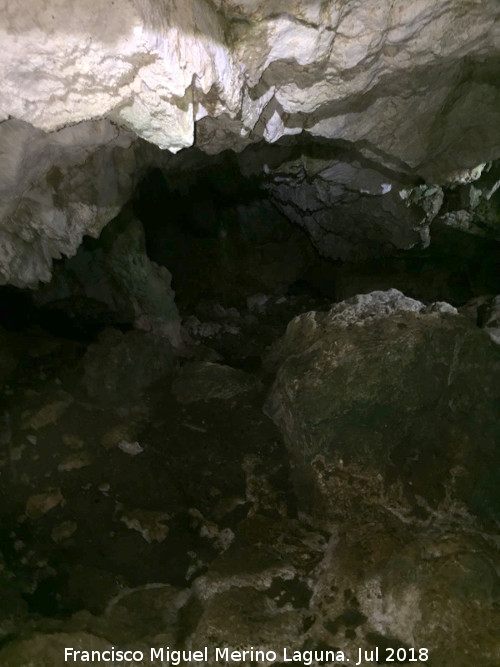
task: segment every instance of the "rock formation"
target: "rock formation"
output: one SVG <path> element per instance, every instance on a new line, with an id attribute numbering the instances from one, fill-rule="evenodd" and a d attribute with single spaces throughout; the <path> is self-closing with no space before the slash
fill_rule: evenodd
<path id="1" fill-rule="evenodd" d="M 363 233 L 377 246 L 411 247 L 427 236 L 426 224 L 439 209 L 438 201 L 409 217 L 405 227 L 400 221 L 402 183 L 408 185 L 474 182 L 487 162 L 499 157 L 500 100 L 497 81 L 499 30 L 497 1 L 429 0 L 410 5 L 404 1 L 330 2 L 291 0 L 285 3 L 190 0 L 185 2 L 137 0 L 77 1 L 67 6 L 51 1 L 31 3 L 29 12 L 17 1 L 2 13 L 0 69 L 4 83 L 0 101 L 0 141 L 3 145 L 0 186 L 1 282 L 33 286 L 50 278 L 51 259 L 74 254 L 84 234 L 96 235 L 120 210 L 145 164 L 178 165 L 137 138 L 172 153 L 194 145 L 211 154 L 231 149 L 240 151 L 255 142 L 310 137 L 342 150 L 332 165 L 310 164 L 294 167 L 290 182 L 277 172 L 270 184 L 282 206 L 306 211 L 306 227 L 327 256 L 348 257 L 352 236 Z M 355 219 L 376 208 L 375 221 L 365 230 L 345 223 L 352 199 Z M 321 209 L 339 203 L 339 216 L 326 224 Z M 308 182 L 291 191 L 298 178 Z M 264 159 L 258 167 L 262 175 L 267 172 Z"/>
<path id="2" fill-rule="evenodd" d="M 498 467 L 497 420 L 500 380 L 500 360 L 498 346 L 446 303 L 426 306 L 393 290 L 362 295 L 334 305 L 329 312 L 303 314 L 293 320 L 276 352 L 280 359 L 277 375 L 266 406 L 266 412 L 282 430 L 301 482 L 310 477 L 313 481 L 314 507 L 321 508 L 326 521 L 330 510 L 335 521 L 342 505 L 382 503 L 389 507 L 392 503 L 402 512 L 428 511 L 461 499 L 473 511 L 498 517 L 499 510 L 494 469 Z"/>

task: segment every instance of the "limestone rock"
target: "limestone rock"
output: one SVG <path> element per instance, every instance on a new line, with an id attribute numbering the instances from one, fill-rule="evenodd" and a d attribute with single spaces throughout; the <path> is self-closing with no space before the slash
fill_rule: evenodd
<path id="1" fill-rule="evenodd" d="M 426 647 L 430 661 L 448 667 L 456 665 L 467 667 L 467 654 L 474 653 L 479 663 L 493 664 L 498 660 L 500 645 L 494 629 L 498 623 L 498 581 L 495 569 L 498 563 L 498 551 L 489 548 L 479 536 L 449 532 L 429 534 L 412 533 L 387 516 L 378 523 L 373 514 L 370 521 L 353 522 L 348 529 L 330 542 L 324 559 L 315 573 L 315 593 L 310 611 L 320 617 L 310 632 L 316 643 L 339 644 L 349 653 L 358 655 L 357 646 L 369 649 L 375 644 L 386 657 L 386 647 Z M 332 595 L 332 581 L 339 593 Z"/>
<path id="2" fill-rule="evenodd" d="M 455 176 L 457 180 L 445 189 L 445 205 L 438 218 L 439 222 L 455 229 L 487 238 L 499 239 L 500 235 L 500 171 L 498 163 L 479 165 L 469 179 L 461 179 Z"/>
<path id="3" fill-rule="evenodd" d="M 210 654 L 214 654 L 217 647 L 229 647 L 236 650 L 247 649 L 257 645 L 261 651 L 276 650 L 279 637 L 278 657 L 281 655 L 280 646 L 297 647 L 300 630 L 303 619 L 300 613 L 292 609 L 279 609 L 266 593 L 251 587 L 234 588 L 215 595 L 208 601 L 195 631 L 189 640 L 189 646 L 194 649 L 199 646 L 208 646 Z M 252 662 L 247 659 L 244 664 L 248 665 Z"/>
<path id="4" fill-rule="evenodd" d="M 59 392 L 53 400 L 45 404 L 32 415 L 31 415 L 24 421 L 23 426 L 24 429 L 31 429 L 37 431 L 51 424 L 55 424 L 61 417 L 72 403 L 72 397 L 64 392 Z"/>
<path id="5" fill-rule="evenodd" d="M 92 461 L 92 457 L 89 452 L 84 451 L 82 452 L 75 453 L 65 458 L 57 467 L 59 472 L 67 472 L 80 469 L 91 465 Z"/>
<path id="6" fill-rule="evenodd" d="M 78 321 L 92 320 L 93 312 L 100 322 L 105 318 L 102 311 L 108 311 L 107 319 L 121 323 L 134 323 L 142 328 L 170 328 L 173 332 L 178 324 L 179 317 L 174 301 L 174 294 L 171 288 L 171 275 L 165 267 L 161 267 L 150 261 L 146 253 L 144 231 L 140 222 L 125 213 L 106 227 L 98 240 L 80 247 L 76 255 L 58 266 L 51 283 L 33 293 L 35 301 L 39 306 L 62 310 L 71 320 Z"/>
<path id="7" fill-rule="evenodd" d="M 50 489 L 49 491 L 30 496 L 27 501 L 25 511 L 26 511 L 26 515 L 32 519 L 37 519 L 64 502 L 64 498 L 60 489 Z"/>
<path id="8" fill-rule="evenodd" d="M 3 149 L 0 161 L 0 234 L 2 250 L 0 254 L 0 284 L 10 283 L 20 287 L 37 285 L 39 280 L 46 281 L 50 279 L 53 258 L 74 254 L 81 242 L 84 234 L 97 236 L 105 224 L 118 214 L 129 195 L 136 176 L 137 164 L 132 147 L 133 135 L 119 130 L 108 121 L 93 121 L 62 129 L 48 135 L 24 122 L 9 120 L 0 124 L 0 139 Z"/>
<path id="9" fill-rule="evenodd" d="M 429 226 L 441 207 L 443 196 L 440 188 L 431 189 L 424 186 L 421 190 L 431 192 L 432 196 L 422 196 L 407 202 L 403 183 L 398 180 L 398 175 L 385 172 L 372 163 L 362 163 L 352 155 L 331 159 L 310 157 L 305 152 L 299 160 L 284 162 L 270 172 L 273 176 L 267 186 L 271 199 L 287 217 L 307 230 L 313 243 L 322 255 L 330 258 L 343 260 L 360 259 L 379 254 L 388 254 L 396 248 L 426 247 L 429 243 Z"/>
<path id="10" fill-rule="evenodd" d="M 130 456 L 136 456 L 144 451 L 144 448 L 136 441 L 132 442 L 125 440 L 121 440 L 118 445 L 119 449 Z"/>
<path id="11" fill-rule="evenodd" d="M 135 589 L 125 589 L 112 599 L 106 610 L 103 628 L 108 636 L 112 636 L 115 642 L 126 642 L 145 637 L 151 637 L 163 633 L 171 647 L 176 645 L 176 633 L 178 629 L 178 612 L 186 600 L 186 592 L 177 589 L 167 584 L 154 583 Z M 164 645 L 161 641 L 151 644 L 157 647 Z"/>
<path id="12" fill-rule="evenodd" d="M 152 541 L 161 542 L 165 540 L 168 535 L 169 529 L 165 522 L 170 518 L 168 514 L 164 512 L 159 512 L 148 510 L 144 510 L 136 509 L 125 514 L 119 519 L 130 529 L 139 532 L 149 545 Z"/>
<path id="13" fill-rule="evenodd" d="M 173 391 L 178 401 L 186 404 L 199 401 L 216 399 L 223 400 L 228 400 L 245 393 L 259 388 L 259 382 L 252 376 L 240 370 L 211 362 L 203 361 L 201 362 L 193 362 L 183 367 L 173 384 Z"/>
<path id="14" fill-rule="evenodd" d="M 63 667 L 67 662 L 64 658 L 66 646 L 82 651 L 103 651 L 111 648 L 111 644 L 102 638 L 83 632 L 74 633 L 35 634 L 30 637 L 12 642 L 3 648 L 0 652 L 0 662 L 5 667 Z M 84 665 L 88 663 L 77 658 L 74 662 L 75 665 Z"/>
<path id="15" fill-rule="evenodd" d="M 492 300 L 487 311 L 486 311 L 484 319 L 484 327 L 494 342 L 500 344 L 500 295 L 496 295 Z"/>
<path id="16" fill-rule="evenodd" d="M 130 193 L 143 165 L 167 160 L 152 153 L 136 136 L 172 153 L 194 144 L 212 155 L 230 149 L 240 151 L 259 140 L 270 143 L 302 133 L 337 145 L 350 146 L 362 157 L 413 181 L 420 178 L 437 183 L 466 181 L 476 168 L 500 157 L 498 68 L 499 8 L 496 0 L 474 0 L 465 6 L 458 0 L 425 0 L 409 6 L 406 0 L 328 1 L 293 0 L 285 5 L 237 0 L 166 2 L 115 0 L 114 4 L 78 0 L 67 7 L 54 0 L 34 3 L 28 13 L 20 2 L 2 13 L 0 71 L 4 84 L 0 101 L 0 137 L 4 148 L 0 166 L 0 282 L 29 287 L 50 279 L 51 259 L 74 254 L 84 234 L 95 235 L 116 215 Z M 401 204 L 393 194 L 384 200 L 391 226 L 382 241 L 404 240 L 404 248 L 420 240 L 414 219 L 408 230 L 400 228 L 397 211 Z M 476 223 L 457 214 L 448 217 L 446 223 L 474 230 Z M 497 209 L 482 203 L 489 227 L 497 225 Z M 356 216 L 370 210 L 370 197 L 357 197 Z M 344 239 L 345 234 L 327 215 L 328 233 Z M 311 228 L 324 223 L 325 211 L 312 217 Z"/>
<path id="17" fill-rule="evenodd" d="M 133 423 L 129 424 L 120 424 L 113 427 L 103 434 L 100 440 L 102 446 L 108 449 L 118 447 L 122 441 L 134 442 L 140 428 L 139 423 Z"/>
<path id="18" fill-rule="evenodd" d="M 51 532 L 51 537 L 54 542 L 59 543 L 63 542 L 67 540 L 73 536 L 76 531 L 78 527 L 77 522 L 69 520 L 68 521 L 64 521 L 54 527 Z"/>
<path id="19" fill-rule="evenodd" d="M 490 337 L 494 342 L 500 344 L 500 295 L 495 296 L 485 295 L 472 300 L 465 304 L 459 311 L 479 326 L 483 327 Z"/>
<path id="20" fill-rule="evenodd" d="M 355 502 L 377 503 L 384 496 L 386 504 L 430 508 L 458 497 L 481 515 L 499 514 L 495 474 L 498 464 L 498 424 L 497 405 L 500 383 L 500 355 L 498 349 L 484 333 L 459 315 L 448 304 L 434 304 L 428 307 L 393 290 L 358 296 L 333 306 L 329 312 L 310 312 L 293 319 L 278 351 L 279 370 L 266 404 L 266 412 L 280 428 L 295 463 L 297 474 L 306 485 L 314 479 L 312 493 L 319 493 L 335 516 L 339 504 Z"/>
<path id="21" fill-rule="evenodd" d="M 186 607 L 186 617 L 194 618 L 195 629 L 186 642 L 193 647 L 202 644 L 247 648 L 251 646 L 279 651 L 286 646 L 288 651 L 332 649 L 342 650 L 352 663 L 357 662 L 359 649 L 369 650 L 378 645 L 381 658 L 389 647 L 412 647 L 429 649 L 427 660 L 447 667 L 467 665 L 467 655 L 472 651 L 480 662 L 495 664 L 500 646 L 495 630 L 498 620 L 498 580 L 496 572 L 499 552 L 480 536 L 435 528 L 431 531 L 421 530 L 378 507 L 366 517 L 358 509 L 347 518 L 345 526 L 338 526 L 328 540 L 323 532 L 290 520 L 278 521 L 258 516 L 243 522 L 234 543 L 193 585 L 195 597 Z"/>
<path id="22" fill-rule="evenodd" d="M 495 80 L 498 6 L 494 0 L 472 3 L 465 12 L 457 1 L 424 2 L 409 8 L 406 2 L 351 1 L 344 3 L 294 0 L 281 12 L 273 4 L 223 1 L 211 5 L 200 0 L 159 5 L 143 0 L 132 3 L 121 0 L 107 6 L 80 1 L 67 10 L 53 1 L 46 5 L 35 5 L 29 15 L 17 6 L 3 18 L 1 73 L 6 84 L 1 108 L 3 118 L 12 117 L 49 131 L 90 119 L 110 117 L 156 145 L 174 151 L 193 143 L 195 122 L 211 127 L 209 150 L 218 151 L 251 134 L 271 140 L 305 130 L 318 136 L 366 143 L 367 149 L 410 166 L 434 165 L 473 167 L 498 150 L 498 141 L 490 131 L 498 122 L 498 91 Z M 43 39 L 42 53 L 33 47 Z M 466 56 L 470 65 L 465 69 L 461 66 Z M 483 112 L 478 120 L 478 104 Z"/>
<path id="23" fill-rule="evenodd" d="M 120 403 L 132 400 L 156 380 L 171 373 L 174 365 L 174 356 L 169 340 L 152 334 L 133 331 L 123 334 L 115 329 L 106 329 L 98 341 L 89 347 L 83 360 L 83 383 L 89 395 L 92 399 L 109 403 Z"/>

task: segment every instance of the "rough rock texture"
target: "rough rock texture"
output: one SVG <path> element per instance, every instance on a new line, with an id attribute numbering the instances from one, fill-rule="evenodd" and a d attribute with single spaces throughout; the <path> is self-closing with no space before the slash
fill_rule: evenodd
<path id="1" fill-rule="evenodd" d="M 48 134 L 21 121 L 9 120 L 0 124 L 0 141 L 3 149 L 0 158 L 0 213 L 1 221 L 0 284 L 10 283 L 19 286 L 35 286 L 39 280 L 48 281 L 51 275 L 52 259 L 75 253 L 85 233 L 96 237 L 108 221 L 117 215 L 128 197 L 134 184 L 136 162 L 132 148 L 133 134 L 119 130 L 108 121 L 95 121 L 83 123 Z"/>
<path id="2" fill-rule="evenodd" d="M 134 323 L 139 328 L 161 330 L 175 338 L 179 323 L 179 317 L 171 284 L 171 275 L 165 267 L 161 267 L 150 261 L 146 253 L 144 231 L 140 222 L 123 213 L 119 218 L 108 225 L 98 240 L 80 247 L 76 255 L 57 266 L 52 281 L 34 293 L 34 300 L 38 306 L 47 306 L 52 309 L 62 309 L 77 321 L 92 320 L 93 316 L 101 321 L 106 319 L 106 310 L 108 319 L 120 323 Z"/>
<path id="3" fill-rule="evenodd" d="M 311 157 L 303 155 L 301 159 L 282 163 L 273 173 L 268 188 L 271 198 L 285 215 L 307 230 L 314 244 L 321 254 L 332 259 L 350 260 L 392 253 L 396 248 L 427 247 L 430 237 L 429 226 L 441 207 L 444 198 L 440 187 L 424 188 L 423 195 L 408 202 L 408 193 L 396 174 L 379 170 L 375 164 L 347 156 L 332 159 Z"/>
<path id="4" fill-rule="evenodd" d="M 3 146 L 0 170 L 0 281 L 25 286 L 49 280 L 51 258 L 74 254 L 84 234 L 97 235 L 104 224 L 115 216 L 132 189 L 143 147 L 131 143 L 136 136 L 172 153 L 195 144 L 208 153 L 240 149 L 259 140 L 272 143 L 285 136 L 301 134 L 354 148 L 356 154 L 393 171 L 396 184 L 405 174 L 437 183 L 467 181 L 476 167 L 500 156 L 498 67 L 499 11 L 497 0 L 422 0 L 418 2 L 292 0 L 287 3 L 227 0 L 174 2 L 77 0 L 69 6 L 50 0 L 31 4 L 29 13 L 21 2 L 6 3 L 2 13 L 0 71 L 4 83 L 0 100 L 0 134 Z M 304 196 L 312 198 L 304 208 L 310 213 L 320 189 L 319 208 L 329 207 L 333 194 L 324 192 L 324 181 L 339 181 L 340 191 L 349 191 L 350 171 L 369 183 L 369 197 L 355 195 L 354 218 L 362 217 L 391 182 L 384 173 L 372 175 L 350 163 L 335 165 L 328 178 L 321 177 L 317 188 L 301 186 L 299 194 L 280 196 L 291 204 Z M 384 200 L 368 235 L 376 235 L 386 214 L 391 230 L 383 230 L 381 242 L 406 247 L 416 244 L 427 232 L 418 228 L 423 216 L 412 216 L 405 230 L 398 221 L 401 204 L 395 191 Z M 346 213 L 342 205 L 336 222 L 328 221 L 325 244 L 340 243 L 329 256 L 344 257 L 348 232 L 338 226 Z M 321 210 L 312 216 L 311 235 L 317 241 L 317 226 L 325 223 Z M 476 228 L 457 215 L 447 218 L 451 225 Z M 489 211 L 486 217 L 497 221 L 497 212 Z"/>
<path id="5" fill-rule="evenodd" d="M 500 167 L 498 163 L 486 165 L 480 165 L 475 171 L 473 181 L 466 179 L 445 189 L 446 193 L 445 205 L 440 212 L 438 220 L 444 224 L 456 229 L 488 238 L 499 238 L 500 232 Z"/>
<path id="6" fill-rule="evenodd" d="M 336 662 L 316 656 L 328 649 L 345 654 L 336 664 L 356 664 L 359 650 L 380 649 L 379 665 L 399 647 L 407 659 L 415 648 L 422 664 L 451 667 L 489 667 L 500 665 L 499 545 L 495 522 L 487 520 L 497 498 L 498 393 L 498 348 L 481 329 L 444 303 L 428 307 L 395 291 L 364 295 L 294 320 L 277 351 L 281 367 L 271 406 L 282 412 L 299 446 L 286 442 L 295 462 L 314 483 L 316 512 L 309 512 L 292 487 L 287 453 L 275 425 L 262 414 L 262 391 L 234 392 L 255 384 L 256 376 L 271 384 L 273 367 L 244 372 L 227 366 L 195 362 L 185 366 L 172 390 L 170 343 L 142 332 L 109 331 L 82 356 L 83 342 L 26 336 L 30 360 L 21 358 L 15 380 L 4 392 L 0 442 L 0 520 L 6 538 L 0 548 L 0 665 L 10 667 L 63 667 L 65 646 L 89 650 L 111 646 L 145 651 L 135 667 L 170 665 L 175 660 L 150 660 L 149 646 L 182 649 L 210 648 L 209 665 L 217 665 L 214 648 L 276 650 L 276 661 L 242 660 L 245 667 L 284 663 L 283 649 L 304 651 L 302 663 L 315 667 Z M 255 323 L 234 308 L 212 308 L 222 322 L 235 321 L 260 355 L 294 313 L 326 306 L 324 301 L 256 295 L 247 303 Z M 491 296 L 467 308 L 486 323 L 494 322 L 496 302 Z M 178 403 L 183 391 L 187 397 L 218 399 Z M 143 392 L 152 379 L 165 371 L 168 375 Z M 82 364 L 89 393 L 81 383 Z"/>
<path id="7" fill-rule="evenodd" d="M 184 404 L 215 399 L 226 400 L 259 388 L 259 384 L 254 377 L 240 370 L 231 367 L 205 361 L 206 362 L 196 362 L 186 365 L 181 371 L 173 383 L 172 390 L 178 401 Z"/>
<path id="8" fill-rule="evenodd" d="M 195 121 L 205 118 L 217 121 L 208 127 L 210 150 L 218 151 L 234 142 L 233 136 L 254 133 L 271 141 L 305 129 L 317 136 L 364 142 L 367 149 L 412 167 L 441 164 L 452 170 L 473 166 L 498 154 L 498 138 L 490 130 L 499 122 L 496 80 L 499 8 L 495 0 L 464 2 L 456 0 L 424 1 L 415 4 L 351 0 L 345 3 L 295 0 L 284 7 L 276 3 L 190 0 L 184 3 L 116 0 L 113 4 L 77 1 L 68 8 L 53 1 L 35 4 L 28 14 L 18 2 L 3 13 L 2 78 L 5 82 L 1 110 L 3 118 L 13 117 L 48 131 L 81 121 L 108 116 L 161 147 L 175 151 L 193 143 Z"/>
<path id="9" fill-rule="evenodd" d="M 461 313 L 467 317 L 480 327 L 484 328 L 494 342 L 500 344 L 500 295 L 495 296 L 485 295 L 469 302 L 460 309 Z"/>
<path id="10" fill-rule="evenodd" d="M 109 642 L 101 638 L 82 632 L 69 633 L 36 634 L 27 639 L 12 643 L 1 653 L 2 663 L 5 667 L 61 667 L 65 664 L 64 653 L 66 647 L 72 647 L 76 650 L 101 651 L 109 650 L 111 646 Z M 78 660 L 73 663 L 80 666 L 87 663 Z"/>
<path id="11" fill-rule="evenodd" d="M 358 296 L 333 306 L 328 313 L 310 312 L 293 319 L 277 352 L 280 364 L 276 380 L 267 401 L 266 412 L 281 429 L 302 481 L 313 480 L 313 491 L 334 519 L 344 504 L 360 503 L 392 505 L 402 511 L 428 511 L 458 499 L 483 516 L 499 515 L 496 470 L 498 466 L 498 407 L 500 380 L 500 354 L 498 348 L 483 331 L 476 328 L 447 304 L 434 304 L 428 307 L 393 290 Z"/>
<path id="12" fill-rule="evenodd" d="M 83 383 L 90 397 L 105 402 L 120 403 L 132 400 L 154 381 L 173 372 L 174 358 L 169 340 L 152 334 L 133 331 L 123 334 L 115 329 L 107 329 L 101 335 L 99 340 L 88 348 L 83 361 Z"/>
<path id="13" fill-rule="evenodd" d="M 494 667 L 500 658 L 498 596 L 498 551 L 479 535 L 446 530 L 419 531 L 394 517 L 380 514 L 367 523 L 352 517 L 348 530 L 341 529 L 329 535 L 295 519 L 277 519 L 259 515 L 242 521 L 235 541 L 185 592 L 160 583 L 122 591 L 111 601 L 105 613 L 97 617 L 83 611 L 66 621 L 53 620 L 51 633 L 37 632 L 6 645 L 0 652 L 0 659 L 6 667 L 63 667 L 63 646 L 92 650 L 112 646 L 144 651 L 145 657 L 132 663 L 138 667 L 165 665 L 166 661 L 150 660 L 149 646 L 193 651 L 208 647 L 208 665 L 217 665 L 216 649 L 276 651 L 276 660 L 254 660 L 249 656 L 238 662 L 245 667 L 281 663 L 286 648 L 288 661 L 295 650 L 302 653 L 301 665 L 348 664 L 344 659 L 325 661 L 323 650 L 341 651 L 350 664 L 357 664 L 360 648 L 369 654 L 377 645 L 380 663 L 399 648 L 411 657 L 410 646 L 422 663 L 444 667 L 468 667 L 472 653 L 476 664 Z M 393 664 L 408 664 L 403 660 Z"/>

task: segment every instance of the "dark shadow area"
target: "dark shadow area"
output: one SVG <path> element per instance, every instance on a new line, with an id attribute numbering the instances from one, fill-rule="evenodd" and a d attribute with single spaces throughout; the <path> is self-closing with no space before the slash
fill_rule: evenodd
<path id="1" fill-rule="evenodd" d="M 300 276 L 312 259 L 313 251 L 306 234 L 288 221 L 268 199 L 259 179 L 242 177 L 235 159 L 230 159 L 213 169 L 207 168 L 198 173 L 195 179 L 183 188 L 176 185 L 169 187 L 168 179 L 158 170 L 151 172 L 139 187 L 134 200 L 134 212 L 144 225 L 148 257 L 171 270 L 178 306 L 185 312 L 202 299 L 219 300 L 224 306 L 241 306 L 249 296 L 258 292 L 284 293 L 288 285 Z"/>
<path id="2" fill-rule="evenodd" d="M 237 159 L 233 154 L 225 154 L 224 162 L 218 155 L 213 168 L 208 166 L 187 178 L 184 188 L 159 170 L 151 171 L 137 189 L 134 201 L 134 211 L 144 225 L 148 255 L 156 262 L 167 267 L 172 273 L 179 307 L 186 312 L 202 299 L 218 300 L 223 306 L 240 306 L 252 293 L 304 294 L 337 302 L 359 293 L 394 287 L 414 298 L 427 302 L 442 300 L 458 307 L 481 294 L 496 294 L 500 287 L 500 243 L 451 228 L 437 222 L 431 225 L 431 244 L 427 249 L 393 250 L 391 254 L 358 262 L 331 261 L 322 257 L 310 243 L 305 233 L 278 211 L 269 199 L 260 179 L 244 177 L 239 170 Z M 319 143 L 308 150 L 308 156 L 325 159 L 332 149 Z M 279 161 L 288 149 L 278 147 Z M 300 154 L 300 149 L 294 149 L 289 158 Z"/>

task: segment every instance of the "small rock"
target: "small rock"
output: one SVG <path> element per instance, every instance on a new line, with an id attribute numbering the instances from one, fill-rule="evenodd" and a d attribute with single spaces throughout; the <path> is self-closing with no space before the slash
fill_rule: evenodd
<path id="1" fill-rule="evenodd" d="M 25 448 L 24 444 L 23 446 L 16 447 L 11 450 L 10 455 L 10 460 L 13 461 L 17 461 L 21 460 L 22 456 L 22 453 Z"/>
<path id="2" fill-rule="evenodd" d="M 70 434 L 65 434 L 62 439 L 64 444 L 72 449 L 78 450 L 84 448 L 84 441 L 80 438 L 74 435 Z"/>
<path id="3" fill-rule="evenodd" d="M 137 442 L 130 442 L 123 440 L 118 444 L 118 448 L 125 453 L 134 456 L 139 454 L 143 452 L 144 448 Z"/>
<path id="4" fill-rule="evenodd" d="M 137 434 L 137 428 L 133 425 L 119 425 L 110 429 L 102 436 L 100 441 L 102 446 L 106 448 L 114 448 L 119 446 L 122 441 L 134 441 Z"/>
<path id="5" fill-rule="evenodd" d="M 77 528 L 77 523 L 73 521 L 64 521 L 53 528 L 51 535 L 52 540 L 57 543 L 63 542 L 64 540 L 68 539 L 76 532 Z"/>
<path id="6" fill-rule="evenodd" d="M 169 514 L 160 512 L 143 510 L 135 510 L 122 516 L 120 520 L 130 529 L 138 531 L 149 544 L 154 541 L 161 542 L 166 539 L 170 529 L 163 522 L 169 519 Z"/>
<path id="7" fill-rule="evenodd" d="M 55 400 L 46 404 L 41 408 L 26 421 L 23 427 L 25 429 L 29 428 L 36 431 L 50 424 L 55 424 L 71 403 L 72 399 L 66 399 L 64 400 Z"/>
<path id="8" fill-rule="evenodd" d="M 27 439 L 30 444 L 35 445 L 37 444 L 37 436 L 35 435 L 28 435 L 26 439 Z"/>
<path id="9" fill-rule="evenodd" d="M 226 550 L 231 544 L 235 536 L 232 530 L 229 528 L 220 529 L 218 525 L 215 523 L 206 519 L 198 509 L 190 508 L 189 513 L 198 529 L 200 536 L 212 541 L 216 549 L 222 552 Z"/>
<path id="10" fill-rule="evenodd" d="M 60 490 L 61 489 L 52 489 L 44 493 L 34 495 L 27 499 L 25 510 L 27 516 L 33 519 L 36 519 L 45 514 L 59 505 L 65 500 Z"/>
<path id="11" fill-rule="evenodd" d="M 91 464 L 92 458 L 88 452 L 82 452 L 68 457 L 62 462 L 57 467 L 58 471 L 63 472 L 79 469 L 87 466 Z"/>

